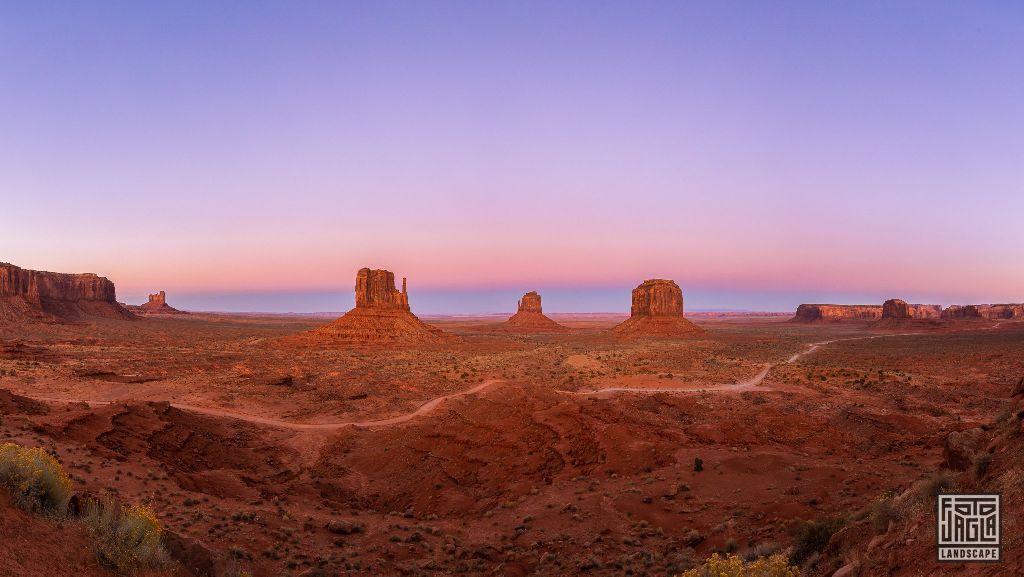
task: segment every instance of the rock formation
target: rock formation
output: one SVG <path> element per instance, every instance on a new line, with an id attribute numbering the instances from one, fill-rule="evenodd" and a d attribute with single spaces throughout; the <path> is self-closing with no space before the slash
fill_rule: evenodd
<path id="1" fill-rule="evenodd" d="M 1024 304 L 1010 303 L 1012 304 L 1003 304 L 951 305 L 942 311 L 942 318 L 948 320 L 1001 320 L 1024 319 Z"/>
<path id="2" fill-rule="evenodd" d="M 57 273 L 24 269 L 7 263 L 0 263 L 0 320 L 17 321 L 27 320 L 52 321 L 84 320 L 91 317 L 125 319 L 135 318 L 133 314 L 117 302 L 114 285 L 110 280 L 91 273 L 77 274 Z"/>
<path id="3" fill-rule="evenodd" d="M 160 292 L 148 295 L 148 302 L 142 305 L 129 305 L 128 309 L 137 314 L 146 315 L 164 315 L 168 314 L 172 315 L 185 314 L 189 313 L 179 310 L 167 305 L 165 291 L 158 291 Z"/>
<path id="4" fill-rule="evenodd" d="M 632 291 L 631 317 L 611 330 L 614 334 L 625 337 L 657 336 L 661 337 L 688 336 L 702 333 L 703 330 L 686 319 L 683 312 L 683 296 L 680 288 L 673 280 L 651 279 L 643 282 Z"/>
<path id="5" fill-rule="evenodd" d="M 540 332 L 566 332 L 568 328 L 552 320 L 542 313 L 541 297 L 535 290 L 527 293 L 519 300 L 516 314 L 503 323 L 502 328 L 506 331 L 527 333 Z"/>
<path id="6" fill-rule="evenodd" d="M 882 317 L 872 325 L 878 327 L 901 327 L 912 325 L 923 328 L 940 326 L 939 320 L 942 309 L 941 305 L 910 304 L 900 299 L 888 299 L 882 306 Z"/>
<path id="7" fill-rule="evenodd" d="M 995 320 L 999 320 L 1020 319 L 1024 318 L 1024 304 L 995 304 L 989 306 L 988 318 Z"/>
<path id="8" fill-rule="evenodd" d="M 797 322 L 827 322 L 850 321 L 868 321 L 879 320 L 882 316 L 882 307 L 875 305 L 847 305 L 825 304 L 800 304 L 792 321 Z"/>
<path id="9" fill-rule="evenodd" d="M 410 345 L 426 345 L 454 341 L 455 337 L 425 323 L 410 312 L 406 281 L 403 277 L 402 291 L 396 290 L 394 273 L 386 270 L 374 270 L 363 268 L 357 272 L 355 288 L 355 307 L 339 319 L 305 334 L 319 343 L 334 345 L 367 346 Z"/>

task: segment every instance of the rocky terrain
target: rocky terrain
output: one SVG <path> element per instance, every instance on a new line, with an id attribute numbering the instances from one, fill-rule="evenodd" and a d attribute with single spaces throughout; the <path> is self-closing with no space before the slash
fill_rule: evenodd
<path id="1" fill-rule="evenodd" d="M 891 334 L 860 324 L 793 324 L 769 317 L 701 320 L 703 332 L 686 339 L 618 339 L 608 332 L 614 319 L 560 316 L 570 334 L 496 335 L 491 319 L 436 319 L 431 322 L 460 337 L 458 347 L 356 348 L 289 345 L 284 337 L 308 333 L 318 318 L 191 315 L 79 326 L 43 324 L 0 332 L 0 415 L 0 436 L 8 442 L 49 448 L 70 473 L 76 495 L 109 495 L 153 508 L 180 570 L 195 575 L 445 575 L 674 575 L 716 552 L 755 555 L 788 550 L 810 574 L 827 575 L 856 562 L 865 576 L 942 571 L 932 563 L 930 505 L 919 497 L 867 553 L 874 503 L 902 494 L 947 466 L 972 468 L 1015 408 L 1007 393 L 1024 374 L 1024 323 L 960 324 L 924 334 Z M 34 534 L 63 543 L 46 561 L 23 540 L 19 557 L 1 556 L 0 569 L 37 563 L 52 570 L 65 558 L 85 574 L 107 571 L 90 563 L 88 542 L 74 521 L 30 520 L 0 501 L 0 518 L 30 524 Z M 1015 444 L 993 449 L 988 487 L 1019 496 L 1013 477 Z M 807 528 L 833 527 L 819 549 L 803 554 Z"/>
<path id="2" fill-rule="evenodd" d="M 58 273 L 23 269 L 8 263 L 0 263 L 0 321 L 9 323 L 32 321 L 54 322 L 75 321 L 91 318 L 131 319 L 135 316 L 117 302 L 114 285 L 110 280 L 91 273 L 75 274 Z"/>
<path id="3" fill-rule="evenodd" d="M 164 290 L 157 293 L 148 295 L 148 301 L 141 305 L 128 305 L 127 308 L 132 312 L 139 315 L 156 315 L 179 314 L 188 314 L 187 312 L 179 310 L 168 305 L 166 301 L 166 294 Z"/>
<path id="4" fill-rule="evenodd" d="M 680 288 L 673 280 L 651 279 L 643 282 L 632 291 L 631 315 L 627 320 L 611 329 L 615 335 L 626 338 L 633 338 L 655 336 L 661 337 L 688 336 L 699 334 L 703 331 L 684 317 L 683 308 L 683 296 Z"/>
<path id="5" fill-rule="evenodd" d="M 567 328 L 544 315 L 542 310 L 541 297 L 535 290 L 524 294 L 517 304 L 517 312 L 502 325 L 503 329 L 512 332 L 532 333 L 541 332 L 566 332 Z"/>
<path id="6" fill-rule="evenodd" d="M 396 289 L 394 275 L 391 271 L 365 268 L 358 271 L 355 286 L 355 307 L 339 319 L 290 341 L 305 342 L 315 346 L 423 346 L 454 342 L 455 338 L 421 321 L 410 310 L 406 279 L 403 278 L 401 291 Z"/>

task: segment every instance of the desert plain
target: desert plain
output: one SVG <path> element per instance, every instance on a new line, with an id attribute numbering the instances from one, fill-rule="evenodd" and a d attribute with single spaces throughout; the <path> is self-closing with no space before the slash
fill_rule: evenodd
<path id="1" fill-rule="evenodd" d="M 1024 322 L 1015 319 L 896 325 L 869 321 L 793 322 L 790 315 L 688 314 L 696 330 L 682 338 L 616 333 L 626 314 L 548 315 L 558 330 L 510 329 L 505 316 L 420 318 L 445 339 L 425 344 L 340 345 L 323 335 L 333 319 L 320 315 L 150 314 L 133 319 L 91 317 L 70 322 L 15 322 L 0 325 L 0 441 L 47 448 L 70 474 L 75 494 L 144 504 L 157 514 L 173 564 L 153 575 L 677 575 L 717 552 L 751 558 L 783 552 L 808 575 L 830 575 L 854 566 L 860 575 L 917 575 L 935 557 L 931 494 L 947 488 L 999 490 L 1004 494 L 1004 564 L 944 564 L 939 573 L 1008 575 L 1024 566 L 1018 522 L 1024 493 L 1018 400 L 1024 373 Z M 69 520 L 55 525 L 12 507 L 0 491 L 0 528 L 9 547 L 0 574 L 112 574 L 90 552 L 85 530 Z"/>

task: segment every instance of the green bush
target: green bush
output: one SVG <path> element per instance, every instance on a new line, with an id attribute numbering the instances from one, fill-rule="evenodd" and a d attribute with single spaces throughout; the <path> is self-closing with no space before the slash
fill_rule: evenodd
<path id="1" fill-rule="evenodd" d="M 5 443 L 0 446 L 0 484 L 8 488 L 17 504 L 26 510 L 59 516 L 65 515 L 71 494 L 71 480 L 54 457 L 41 448 L 27 448 L 11 443 Z"/>

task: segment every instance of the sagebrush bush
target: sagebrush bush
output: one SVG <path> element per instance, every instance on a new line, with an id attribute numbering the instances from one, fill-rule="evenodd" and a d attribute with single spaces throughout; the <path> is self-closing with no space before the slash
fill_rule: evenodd
<path id="1" fill-rule="evenodd" d="M 148 507 L 131 505 L 119 507 L 109 500 L 90 500 L 85 504 L 83 518 L 93 537 L 96 553 L 102 562 L 123 572 L 129 572 L 142 568 L 159 567 L 167 563 L 168 557 L 162 543 L 162 528 L 155 514 Z"/>
<path id="2" fill-rule="evenodd" d="M 794 549 L 790 556 L 791 561 L 798 564 L 823 550 L 828 543 L 832 535 L 844 525 L 843 519 L 820 519 L 813 521 L 806 521 L 799 524 L 794 531 Z"/>
<path id="3" fill-rule="evenodd" d="M 735 555 L 721 557 L 716 553 L 706 560 L 702 566 L 684 572 L 678 577 L 799 577 L 800 572 L 797 567 L 790 565 L 785 555 L 778 554 L 748 562 Z"/>
<path id="4" fill-rule="evenodd" d="M 896 520 L 899 516 L 896 508 L 894 504 L 894 496 L 890 491 L 876 497 L 870 505 L 870 515 L 873 528 L 877 534 L 883 534 L 887 532 L 890 522 Z"/>
<path id="5" fill-rule="evenodd" d="M 0 446 L 0 485 L 7 487 L 16 503 L 26 510 L 59 516 L 64 516 L 71 494 L 71 480 L 55 458 L 40 447 L 28 448 L 11 443 L 5 443 Z"/>

